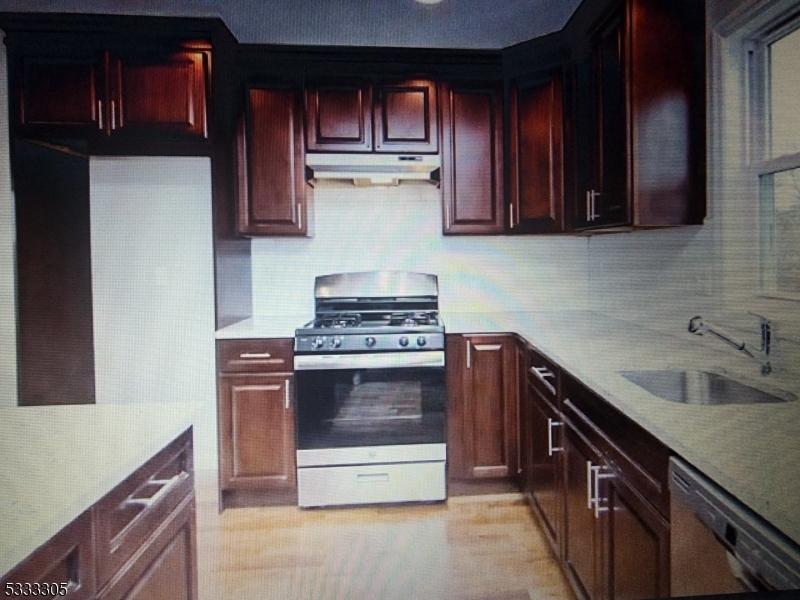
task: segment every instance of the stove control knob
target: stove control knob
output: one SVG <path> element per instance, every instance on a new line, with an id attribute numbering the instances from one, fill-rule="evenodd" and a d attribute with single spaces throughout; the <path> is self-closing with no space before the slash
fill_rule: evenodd
<path id="1" fill-rule="evenodd" d="M 312 348 L 316 349 L 321 348 L 324 344 L 324 338 L 317 336 L 311 341 Z"/>
<path id="2" fill-rule="evenodd" d="M 367 347 L 371 347 L 375 346 L 376 342 L 375 338 L 371 336 L 367 336 L 364 341 Z"/>
<path id="3" fill-rule="evenodd" d="M 409 341 L 407 337 L 405 336 L 403 336 L 399 338 L 399 344 L 401 347 L 405 347 L 408 346 Z"/>
<path id="4" fill-rule="evenodd" d="M 426 346 L 427 342 L 426 338 L 423 336 L 419 336 L 416 341 L 417 345 L 421 347 Z"/>
<path id="5" fill-rule="evenodd" d="M 329 340 L 329 343 L 330 347 L 334 348 L 338 348 L 341 346 L 342 340 L 340 337 L 334 337 Z"/>

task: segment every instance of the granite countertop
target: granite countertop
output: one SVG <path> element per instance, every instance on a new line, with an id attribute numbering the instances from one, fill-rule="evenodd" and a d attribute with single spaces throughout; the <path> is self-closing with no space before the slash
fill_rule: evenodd
<path id="1" fill-rule="evenodd" d="M 761 377 L 759 364 L 710 338 L 701 338 L 679 330 L 669 334 L 587 311 L 564 312 L 446 313 L 442 315 L 448 333 L 481 333 L 502 332 L 517 333 L 574 377 L 621 411 L 800 545 L 800 401 L 772 404 L 702 406 L 673 403 L 654 396 L 621 376 L 620 370 L 677 368 L 718 370 L 741 382 L 757 388 L 788 391 L 800 397 L 800 381 L 788 373 L 775 372 L 768 377 Z"/>
<path id="2" fill-rule="evenodd" d="M 196 408 L 193 404 L 86 405 L 0 408 L 0 454 L 3 458 L 0 474 L 0 574 L 6 573 L 96 502 L 154 455 L 191 426 Z"/>
<path id="3" fill-rule="evenodd" d="M 217 330 L 215 335 L 217 339 L 239 339 L 262 338 L 293 338 L 296 329 L 312 320 L 313 315 L 303 314 L 285 314 L 283 315 L 260 315 L 242 320 Z"/>

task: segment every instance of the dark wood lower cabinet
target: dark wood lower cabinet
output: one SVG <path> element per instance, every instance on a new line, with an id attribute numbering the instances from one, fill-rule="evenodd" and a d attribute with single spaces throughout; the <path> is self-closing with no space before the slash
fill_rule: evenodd
<path id="1" fill-rule="evenodd" d="M 529 403 L 529 426 L 531 430 L 529 480 L 530 499 L 539 516 L 542 527 L 555 553 L 560 554 L 560 544 L 562 533 L 561 518 L 563 512 L 561 486 L 561 454 L 564 448 L 560 441 L 563 437 L 563 424 L 554 408 L 540 397 L 538 392 L 530 385 L 528 389 Z"/>
<path id="2" fill-rule="evenodd" d="M 460 480 L 514 479 L 517 475 L 518 447 L 515 347 L 513 337 L 506 335 L 447 336 L 449 409 L 448 414 L 448 430 L 449 478 Z"/>

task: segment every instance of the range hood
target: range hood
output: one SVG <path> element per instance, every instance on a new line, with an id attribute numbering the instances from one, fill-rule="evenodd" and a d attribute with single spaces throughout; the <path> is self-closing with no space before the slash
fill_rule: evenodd
<path id="1" fill-rule="evenodd" d="M 405 154 L 381 154 L 375 153 L 361 154 L 306 153 L 306 177 L 310 184 L 325 180 L 350 182 L 357 186 L 384 185 L 398 185 L 402 181 L 420 181 L 438 183 L 441 161 L 439 155 Z"/>

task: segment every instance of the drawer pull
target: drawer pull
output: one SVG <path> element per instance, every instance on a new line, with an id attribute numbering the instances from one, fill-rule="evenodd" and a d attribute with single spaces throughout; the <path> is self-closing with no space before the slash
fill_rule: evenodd
<path id="1" fill-rule="evenodd" d="M 547 380 L 551 378 L 555 379 L 555 374 L 546 367 L 537 367 L 533 366 L 535 367 L 531 367 L 530 372 L 549 390 L 551 394 L 556 395 L 556 388 Z"/>
<path id="2" fill-rule="evenodd" d="M 267 359 L 271 358 L 271 354 L 268 352 L 255 353 L 253 352 L 244 352 L 239 354 L 240 359 Z"/>
<path id="3" fill-rule="evenodd" d="M 188 473 L 182 472 L 168 479 L 149 479 L 145 485 L 160 485 L 161 487 L 151 496 L 147 498 L 129 498 L 124 501 L 122 507 L 127 508 L 131 506 L 140 506 L 146 509 L 156 504 L 175 487 L 182 481 L 188 477 Z"/>
<path id="4" fill-rule="evenodd" d="M 554 446 L 553 443 L 553 428 L 564 425 L 562 424 L 564 423 L 548 418 L 548 430 L 547 434 L 548 448 L 548 456 L 553 456 L 554 453 L 563 451 L 563 448 Z"/>

